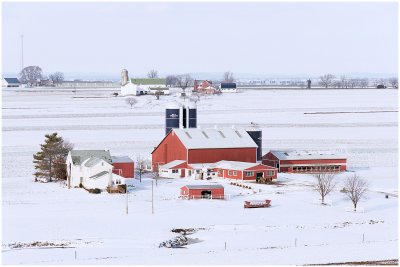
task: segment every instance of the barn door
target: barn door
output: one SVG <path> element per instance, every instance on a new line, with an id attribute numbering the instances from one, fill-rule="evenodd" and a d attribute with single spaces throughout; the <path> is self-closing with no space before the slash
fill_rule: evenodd
<path id="1" fill-rule="evenodd" d="M 181 173 L 180 177 L 185 177 L 185 169 L 181 169 Z"/>

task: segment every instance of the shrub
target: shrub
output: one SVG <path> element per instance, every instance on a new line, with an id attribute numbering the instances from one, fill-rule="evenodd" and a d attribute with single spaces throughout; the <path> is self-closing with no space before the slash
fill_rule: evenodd
<path id="1" fill-rule="evenodd" d="M 79 185 L 79 188 L 83 188 L 83 186 L 81 182 Z"/>
<path id="2" fill-rule="evenodd" d="M 88 193 L 99 194 L 101 193 L 101 190 L 98 188 L 93 188 L 95 189 L 91 189 L 87 190 L 90 192 Z"/>

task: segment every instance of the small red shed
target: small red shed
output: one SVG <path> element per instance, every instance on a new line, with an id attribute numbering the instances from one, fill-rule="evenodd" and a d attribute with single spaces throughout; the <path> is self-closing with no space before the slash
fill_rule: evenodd
<path id="1" fill-rule="evenodd" d="M 181 197 L 187 199 L 224 199 L 224 188 L 222 185 L 218 184 L 215 184 L 211 185 L 186 185 L 182 187 L 181 188 Z"/>
<path id="2" fill-rule="evenodd" d="M 112 156 L 113 173 L 114 173 L 121 176 L 125 178 L 134 178 L 134 161 L 130 158 L 127 156 Z"/>

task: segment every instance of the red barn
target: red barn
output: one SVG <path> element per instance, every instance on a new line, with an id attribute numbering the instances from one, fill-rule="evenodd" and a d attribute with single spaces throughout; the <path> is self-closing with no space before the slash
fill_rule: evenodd
<path id="1" fill-rule="evenodd" d="M 113 173 L 114 173 L 121 176 L 125 178 L 134 178 L 134 161 L 130 158 L 127 156 L 122 156 L 118 157 L 116 156 L 112 156 Z"/>
<path id="2" fill-rule="evenodd" d="M 213 129 L 188 128 L 184 129 L 172 129 L 152 152 L 152 166 L 155 171 L 159 165 L 163 165 L 175 160 L 184 160 L 187 164 L 206 163 L 214 163 L 223 160 L 248 162 L 255 163 L 257 155 L 257 145 L 250 136 L 244 129 L 229 128 Z"/>
<path id="3" fill-rule="evenodd" d="M 231 179 L 244 180 L 252 180 L 257 181 L 263 179 L 268 181 L 272 181 L 272 179 L 277 179 L 277 170 L 275 167 L 267 166 L 257 163 L 240 162 L 232 161 L 221 161 L 214 164 L 214 169 L 217 173 L 218 177 Z"/>
<path id="4" fill-rule="evenodd" d="M 222 185 L 216 184 L 214 185 L 188 185 L 181 187 L 181 196 L 182 198 L 191 199 L 199 199 L 203 198 L 208 199 L 224 199 L 224 188 Z"/>
<path id="5" fill-rule="evenodd" d="M 347 160 L 344 156 L 337 155 L 331 152 L 309 151 L 271 151 L 264 155 L 262 159 L 262 163 L 269 166 L 276 167 L 279 172 L 300 173 L 336 172 L 346 171 Z"/>

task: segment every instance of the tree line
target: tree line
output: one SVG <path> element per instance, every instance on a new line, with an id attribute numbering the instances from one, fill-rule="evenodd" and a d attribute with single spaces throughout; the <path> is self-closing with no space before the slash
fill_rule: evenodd
<path id="1" fill-rule="evenodd" d="M 56 84 L 60 83 L 64 81 L 64 74 L 61 72 L 55 72 L 46 76 L 43 73 L 43 69 L 38 66 L 28 66 L 24 68 L 23 68 L 19 74 L 19 78 L 22 83 L 25 84 L 30 84 L 33 86 L 38 86 Z"/>
<path id="2" fill-rule="evenodd" d="M 326 74 L 319 77 L 319 82 L 318 80 L 319 85 L 325 88 L 366 88 L 369 86 L 370 82 L 368 78 L 349 78 L 344 75 L 337 77 L 332 74 Z M 398 88 L 398 80 L 395 76 L 391 78 L 375 80 L 373 82 L 373 86 L 376 87 L 380 86 L 383 88 L 390 86 L 393 88 Z"/>

